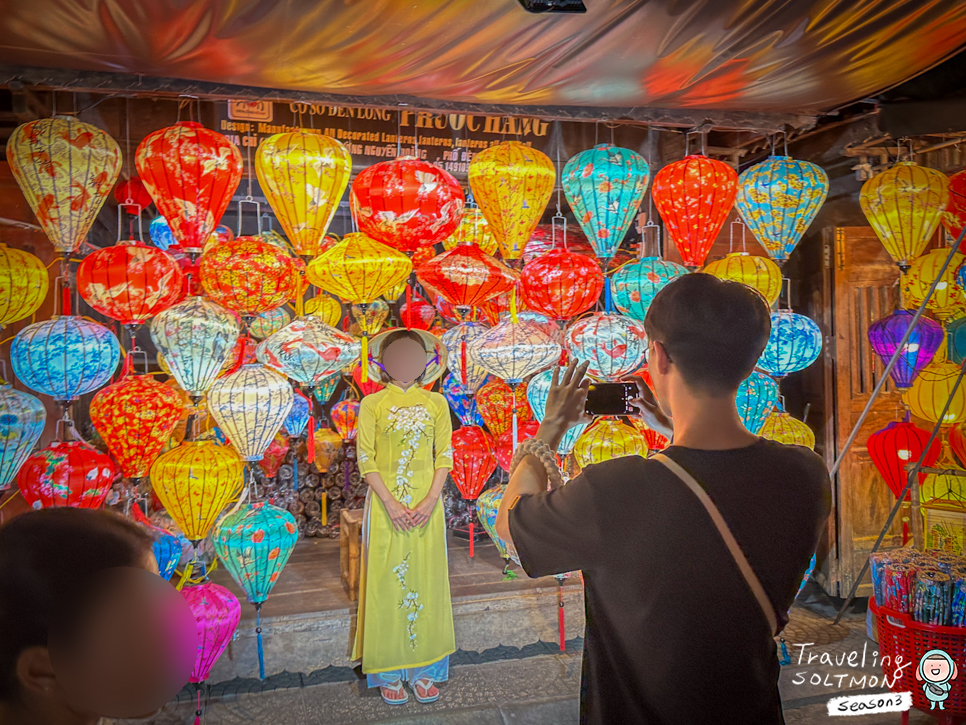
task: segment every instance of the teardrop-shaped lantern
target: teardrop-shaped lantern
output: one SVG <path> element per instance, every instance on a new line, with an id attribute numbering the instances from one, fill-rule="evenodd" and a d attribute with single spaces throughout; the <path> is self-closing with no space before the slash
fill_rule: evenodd
<path id="1" fill-rule="evenodd" d="M 212 386 L 207 396 L 208 409 L 215 421 L 244 460 L 249 462 L 260 461 L 291 409 L 294 395 L 291 386 L 284 377 L 260 364 L 242 366 L 240 370 L 217 380 Z"/>
<path id="2" fill-rule="evenodd" d="M 700 155 L 690 155 L 661 169 L 654 177 L 652 198 L 686 267 L 700 267 L 704 262 L 734 204 L 738 189 L 738 176 L 734 169 L 726 163 Z"/>
<path id="3" fill-rule="evenodd" d="M 949 249 L 940 248 L 922 255 L 910 263 L 908 270 L 901 280 L 905 297 L 905 304 L 910 307 L 918 307 L 925 299 L 934 281 L 938 279 L 934 291 L 927 303 L 927 309 L 938 319 L 943 322 L 962 313 L 966 300 L 963 284 L 966 283 L 966 274 L 963 270 L 963 263 L 966 259 L 966 255 L 956 252 L 941 276 L 940 272 L 949 255 Z"/>
<path id="4" fill-rule="evenodd" d="M 623 314 L 642 322 L 645 318 L 651 303 L 658 292 L 672 280 L 689 272 L 686 268 L 675 263 L 666 261 L 658 257 L 648 257 L 625 265 L 616 271 L 611 279 L 613 305 Z"/>
<path id="5" fill-rule="evenodd" d="M 740 174 L 736 204 L 743 220 L 772 258 L 780 264 L 786 261 L 819 211 L 827 196 L 829 185 L 827 173 L 815 164 L 782 156 L 774 156 L 750 167 Z"/>
<path id="6" fill-rule="evenodd" d="M 293 405 L 282 426 L 285 433 L 292 438 L 299 438 L 308 426 L 311 414 L 311 403 L 309 398 L 299 391 L 296 391 L 293 400 Z"/>
<path id="7" fill-rule="evenodd" d="M 311 389 L 312 396 L 319 402 L 324 404 L 329 400 L 335 391 L 342 379 L 341 374 L 333 374 Z"/>
<path id="8" fill-rule="evenodd" d="M 337 463 L 343 446 L 343 441 L 340 435 L 326 426 L 319 426 L 316 430 L 314 436 L 314 465 L 319 472 L 326 473 Z"/>
<path id="9" fill-rule="evenodd" d="M 537 422 L 543 422 L 554 370 L 550 369 L 537 373 L 527 384 L 527 398 L 534 417 Z M 564 435 L 557 449 L 557 454 L 566 455 L 573 451 L 577 441 L 589 424 L 578 424 L 570 428 Z M 564 368 L 560 368 L 561 376 Z"/>
<path id="10" fill-rule="evenodd" d="M 245 593 L 249 603 L 260 604 L 267 599 L 290 556 L 299 537 L 294 516 L 287 511 L 267 503 L 258 502 L 227 515 L 218 524 L 213 531 L 212 540 L 217 555 L 234 580 Z"/>
<path id="11" fill-rule="evenodd" d="M 900 422 L 893 421 L 884 428 L 870 435 L 867 442 L 867 448 L 871 459 L 894 495 L 898 497 L 906 486 L 909 473 L 905 467 L 917 463 L 931 434 L 908 421 Z M 935 438 L 923 460 L 923 467 L 932 467 L 943 453 L 940 438 Z M 925 474 L 919 473 L 920 485 L 925 478 Z M 908 492 L 905 499 L 910 500 Z"/>
<path id="12" fill-rule="evenodd" d="M 389 315 L 390 311 L 389 305 L 382 299 L 376 299 L 370 303 L 363 305 L 352 305 L 350 311 L 353 319 L 361 334 L 373 336 L 378 333 L 382 328 Z"/>
<path id="13" fill-rule="evenodd" d="M 269 337 L 283 328 L 292 321 L 291 316 L 287 310 L 283 307 L 278 307 L 262 313 L 252 320 L 248 328 L 251 335 L 256 338 L 262 340 Z"/>
<path id="14" fill-rule="evenodd" d="M 101 508 L 117 475 L 117 469 L 112 459 L 84 441 L 58 441 L 28 456 L 17 474 L 17 484 L 25 501 L 33 508 L 47 508 L 61 506 L 80 508 Z"/>
<path id="15" fill-rule="evenodd" d="M 330 326 L 336 327 L 342 318 L 343 314 L 342 306 L 338 299 L 328 294 L 320 294 L 304 302 L 304 311 L 306 315 L 314 315 Z"/>
<path id="16" fill-rule="evenodd" d="M 407 278 L 412 270 L 412 262 L 405 254 L 362 233 L 350 233 L 340 242 L 319 256 L 308 265 L 306 276 L 309 282 L 345 301 L 360 304 L 370 303 Z"/>
<path id="17" fill-rule="evenodd" d="M 637 213 L 647 188 L 650 172 L 646 160 L 634 151 L 609 144 L 601 144 L 573 156 L 564 167 L 561 180 L 563 190 L 577 220 L 590 242 L 597 257 L 605 263 L 613 257 Z"/>
<path id="18" fill-rule="evenodd" d="M 30 316 L 39 309 L 46 297 L 49 285 L 49 275 L 45 266 L 38 257 L 23 250 L 8 247 L 0 242 L 0 328 Z"/>
<path id="19" fill-rule="evenodd" d="M 954 394 L 953 389 L 960 372 L 960 366 L 946 360 L 935 359 L 921 370 L 909 389 L 904 393 L 903 398 L 914 416 L 933 423 L 940 422 L 945 426 L 966 421 L 966 386 L 960 385 Z"/>
<path id="20" fill-rule="evenodd" d="M 740 282 L 758 291 L 765 299 L 769 307 L 774 306 L 780 295 L 782 287 L 782 272 L 778 265 L 769 258 L 741 252 L 728 253 L 725 258 L 708 264 L 702 271 L 725 280 Z"/>
<path id="21" fill-rule="evenodd" d="M 816 323 L 809 318 L 786 310 L 771 313 L 771 331 L 769 339 L 758 363 L 758 367 L 770 375 L 780 378 L 792 373 L 803 370 L 816 361 L 822 350 L 822 334 Z"/>
<path id="22" fill-rule="evenodd" d="M 625 424 L 614 418 L 605 417 L 598 420 L 581 435 L 574 448 L 574 455 L 581 468 L 615 458 L 634 456 L 646 457 L 648 453 L 648 444 L 644 436 L 635 428 Z"/>
<path id="23" fill-rule="evenodd" d="M 297 266 L 295 260 L 281 249 L 258 238 L 244 236 L 214 246 L 202 256 L 200 268 L 202 286 L 214 302 L 237 312 L 244 317 L 253 317 L 283 304 L 293 296 L 296 285 Z"/>
<path id="24" fill-rule="evenodd" d="M 211 670 L 233 637 L 239 623 L 241 608 L 238 599 L 226 588 L 210 582 L 205 582 L 199 585 L 182 588 L 181 594 L 189 605 L 195 620 L 199 645 L 195 662 L 189 681 L 193 683 L 201 683 L 207 679 Z"/>
<path id="25" fill-rule="evenodd" d="M 457 416 L 463 426 L 482 426 L 484 422 L 478 411 L 475 392 L 468 391 L 461 386 L 458 377 L 454 374 L 449 374 L 442 380 L 441 391 L 448 403 L 450 408 Z"/>
<path id="26" fill-rule="evenodd" d="M 399 306 L 399 318 L 402 325 L 408 328 L 430 331 L 436 316 L 436 308 L 429 302 L 417 294 L 411 294 L 408 300 Z"/>
<path id="27" fill-rule="evenodd" d="M 65 255 L 75 251 L 86 237 L 119 176 L 121 165 L 121 151 L 115 140 L 102 130 L 71 117 L 58 116 L 25 123 L 14 130 L 7 142 L 6 153 L 11 172 L 48 238 L 56 250 Z"/>
<path id="28" fill-rule="evenodd" d="M 486 254 L 495 255 L 498 250 L 498 245 L 489 228 L 489 224 L 479 208 L 475 207 L 465 207 L 461 221 L 452 234 L 443 241 L 444 249 L 448 251 L 463 243 L 473 244 L 477 246 Z"/>
<path id="29" fill-rule="evenodd" d="M 494 442 L 491 436 L 479 427 L 470 425 L 462 427 L 452 433 L 453 461 L 452 477 L 464 499 L 473 500 L 477 498 L 491 475 L 495 470 L 497 464 L 494 452 Z"/>
<path id="30" fill-rule="evenodd" d="M 948 201 L 948 178 L 941 172 L 907 161 L 900 161 L 888 170 L 871 178 L 864 183 L 860 192 L 860 204 L 863 212 L 888 253 L 904 273 L 913 261 L 922 254 L 940 223 Z"/>
<path id="31" fill-rule="evenodd" d="M 260 185 L 298 255 L 314 257 L 320 253 L 321 243 L 337 210 L 350 178 L 352 163 L 349 152 L 341 142 L 329 136 L 299 130 L 269 136 L 260 143 L 255 156 L 255 168 Z"/>
<path id="32" fill-rule="evenodd" d="M 572 324 L 566 331 L 567 350 L 580 362 L 589 362 L 587 374 L 597 379 L 615 380 L 633 373 L 644 363 L 648 346 L 647 336 L 643 323 L 627 316 L 602 313 L 597 313 L 587 316 Z"/>
<path id="33" fill-rule="evenodd" d="M 775 409 L 779 399 L 779 386 L 773 379 L 761 372 L 756 370 L 742 382 L 737 391 L 736 402 L 738 412 L 743 424 L 748 431 L 756 435 L 760 434 L 761 428 L 769 414 Z"/>
<path id="34" fill-rule="evenodd" d="M 361 343 L 356 338 L 327 325 L 319 318 L 311 316 L 302 316 L 258 345 L 256 352 L 257 359 L 266 366 L 299 383 L 310 386 L 319 385 L 332 375 L 342 371 L 361 355 Z"/>
<path id="35" fill-rule="evenodd" d="M 779 409 L 774 411 L 767 416 L 759 432 L 762 437 L 771 440 L 784 444 L 802 446 L 814 450 L 815 442 L 815 435 L 805 423 L 794 418 L 784 411 Z"/>
<path id="36" fill-rule="evenodd" d="M 504 260 L 509 261 L 520 258 L 551 197 L 556 179 L 556 173 L 552 160 L 542 152 L 515 141 L 504 141 L 476 154 L 469 165 L 468 180 L 474 198 L 489 223 L 490 230 L 497 242 Z"/>
<path id="37" fill-rule="evenodd" d="M 446 331 L 440 339 L 447 350 L 447 362 L 454 379 L 464 391 L 474 394 L 485 381 L 488 375 L 486 369 L 475 363 L 468 353 L 469 346 L 480 336 L 486 333 L 489 328 L 485 324 L 478 322 L 463 322 Z"/>
<path id="38" fill-rule="evenodd" d="M 509 560 L 510 556 L 506 544 L 496 533 L 496 520 L 501 503 L 506 490 L 506 485 L 497 485 L 481 493 L 476 502 L 476 511 L 482 525 L 496 546 L 499 556 L 505 560 Z"/>
<path id="39" fill-rule="evenodd" d="M 480 387 L 476 394 L 476 402 L 479 413 L 485 425 L 494 438 L 497 439 L 510 429 L 514 412 L 517 414 L 518 425 L 531 420 L 533 415 L 527 397 L 528 384 L 523 384 L 512 387 L 502 380 L 493 380 Z"/>
<path id="40" fill-rule="evenodd" d="M 948 177 L 948 186 L 949 196 L 946 209 L 942 219 L 943 224 L 950 235 L 954 238 L 958 238 L 966 224 L 966 170 L 962 170 Z"/>
<path id="41" fill-rule="evenodd" d="M 431 259 L 417 269 L 417 279 L 431 292 L 441 296 L 464 313 L 471 307 L 478 305 L 495 296 L 510 291 L 516 283 L 516 276 L 510 268 L 495 258 L 483 252 L 479 247 L 469 244 L 462 244 Z"/>
<path id="42" fill-rule="evenodd" d="M 241 179 L 242 159 L 238 148 L 224 136 L 195 122 L 181 122 L 148 134 L 137 148 L 135 162 L 139 175 L 182 250 L 199 254 L 222 217 Z"/>
<path id="43" fill-rule="evenodd" d="M 943 331 L 941 325 L 926 317 L 920 317 L 908 339 L 890 374 L 898 390 L 907 390 L 920 370 L 930 363 L 943 341 Z M 888 363 L 906 332 L 915 314 L 909 310 L 899 310 L 874 322 L 869 326 L 868 333 L 870 344 L 885 366 Z"/>
<path id="44" fill-rule="evenodd" d="M 510 383 L 514 384 L 556 362 L 560 358 L 561 346 L 546 332 L 533 322 L 527 321 L 514 322 L 506 320 L 474 339 L 468 346 L 468 354 L 473 363 L 483 368 L 489 373 Z"/>
<path id="45" fill-rule="evenodd" d="M 529 308 L 556 320 L 566 320 L 585 312 L 596 304 L 604 287 L 604 277 L 599 266 L 590 257 L 560 249 L 554 249 L 525 264 L 520 277 L 522 295 Z"/>
<path id="46" fill-rule="evenodd" d="M 46 410 L 40 400 L 33 396 L 15 389 L 8 384 L 1 384 L 0 389 L 0 491 L 6 490 L 43 433 L 46 420 Z"/>
<path id="47" fill-rule="evenodd" d="M 342 440 L 347 442 L 355 440 L 357 433 L 357 428 L 358 416 L 360 408 L 360 401 L 356 399 L 346 399 L 338 403 L 331 408 L 330 416 L 337 432 L 342 438 Z"/>

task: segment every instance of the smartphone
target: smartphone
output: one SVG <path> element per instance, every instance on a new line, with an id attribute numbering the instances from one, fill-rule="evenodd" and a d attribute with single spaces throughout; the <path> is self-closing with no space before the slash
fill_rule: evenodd
<path id="1" fill-rule="evenodd" d="M 634 410 L 629 402 L 638 396 L 638 389 L 636 383 L 625 383 L 591 383 L 585 406 L 586 413 L 596 416 L 618 416 L 632 414 Z"/>

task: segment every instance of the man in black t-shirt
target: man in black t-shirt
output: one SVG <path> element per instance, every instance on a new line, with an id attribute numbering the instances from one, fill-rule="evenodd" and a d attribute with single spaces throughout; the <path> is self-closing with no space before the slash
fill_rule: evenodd
<path id="1" fill-rule="evenodd" d="M 777 725 L 783 722 L 777 684 L 779 673 L 775 641 L 764 611 L 700 499 L 664 464 L 632 455 L 591 466 L 567 485 L 547 493 L 547 472 L 537 455 L 525 455 L 513 473 L 496 522 L 497 533 L 516 549 L 524 569 L 533 577 L 581 569 L 585 582 L 586 617 L 580 721 L 591 725 L 727 725 Z M 649 369 L 656 391 L 656 401 L 642 383 L 635 405 L 645 423 L 674 439 L 664 454 L 694 477 L 716 506 L 761 585 L 782 628 L 830 510 L 830 480 L 822 460 L 808 449 L 767 441 L 745 430 L 734 403 L 739 384 L 751 373 L 770 335 L 769 312 L 763 298 L 748 286 L 693 273 L 671 282 L 655 298 L 646 317 Z M 555 374 L 544 418 L 536 437 L 554 451 L 567 429 L 586 420 L 586 365 L 571 365 L 559 380 Z"/>

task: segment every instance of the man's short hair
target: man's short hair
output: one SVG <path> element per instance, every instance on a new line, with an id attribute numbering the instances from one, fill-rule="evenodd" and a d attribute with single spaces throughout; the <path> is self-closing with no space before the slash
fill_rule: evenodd
<path id="1" fill-rule="evenodd" d="M 761 294 L 756 290 L 739 282 L 723 280 L 708 274 L 694 273 L 681 276 L 668 284 L 655 296 L 645 318 L 644 324 L 649 338 L 663 345 L 670 359 L 689 386 L 712 395 L 723 395 L 737 390 L 742 381 L 751 374 L 767 343 L 771 329 L 769 308 Z"/>

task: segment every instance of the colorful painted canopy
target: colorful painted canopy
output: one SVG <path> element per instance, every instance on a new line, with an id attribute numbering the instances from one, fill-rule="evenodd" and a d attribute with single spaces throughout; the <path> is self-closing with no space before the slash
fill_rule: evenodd
<path id="1" fill-rule="evenodd" d="M 283 428 L 285 432 L 290 437 L 296 438 L 301 436 L 309 423 L 311 412 L 311 403 L 308 397 L 299 391 L 296 391 L 293 398 L 293 404 L 291 409 L 283 424 Z"/>
<path id="2" fill-rule="evenodd" d="M 6 325 L 28 317 L 38 310 L 46 297 L 49 285 L 49 275 L 45 266 L 38 257 L 23 250 L 8 247 L 0 242 L 0 328 Z"/>
<path id="3" fill-rule="evenodd" d="M 61 506 L 80 508 L 101 508 L 118 472 L 112 459 L 84 441 L 56 441 L 51 445 L 32 454 L 23 463 L 17 475 L 17 483 L 25 501 L 33 508 L 47 508 Z"/>
<path id="4" fill-rule="evenodd" d="M 260 185 L 298 255 L 313 256 L 319 254 L 322 241 L 337 210 L 350 178 L 352 163 L 348 150 L 340 141 L 329 136 L 299 130 L 269 136 L 260 143 L 255 156 L 255 168 Z"/>
<path id="5" fill-rule="evenodd" d="M 488 222 L 478 207 L 465 207 L 461 221 L 452 234 L 443 241 L 444 249 L 449 251 L 459 244 L 464 243 L 476 244 L 485 254 L 494 255 L 498 252 L 498 245 L 489 228 Z"/>
<path id="6" fill-rule="evenodd" d="M 483 527 L 494 543 L 501 558 L 508 560 L 510 556 L 505 542 L 497 535 L 495 527 L 497 515 L 506 489 L 506 485 L 497 485 L 485 491 L 477 497 L 476 511 Z"/>
<path id="7" fill-rule="evenodd" d="M 459 378 L 454 374 L 449 374 L 442 380 L 441 391 L 449 404 L 451 410 L 456 414 L 463 426 L 479 426 L 485 424 L 479 413 L 475 393 L 466 391 L 460 384 Z"/>
<path id="8" fill-rule="evenodd" d="M 587 374 L 597 379 L 616 380 L 634 372 L 644 363 L 647 352 L 648 342 L 644 324 L 628 316 L 595 312 L 575 322 L 566 330 L 566 341 L 568 352 L 581 362 L 589 362 Z"/>
<path id="9" fill-rule="evenodd" d="M 615 458 L 638 455 L 645 458 L 648 453 L 648 444 L 645 438 L 636 428 L 627 425 L 614 418 L 605 418 L 597 419 L 579 438 L 574 448 L 574 455 L 581 468 Z"/>
<path id="10" fill-rule="evenodd" d="M 638 210 L 647 188 L 650 172 L 646 160 L 634 151 L 609 144 L 601 144 L 573 156 L 563 169 L 561 181 L 564 192 L 572 210 L 598 257 L 605 262 L 614 256 Z"/>
<path id="11" fill-rule="evenodd" d="M 66 255 L 76 250 L 85 239 L 116 181 L 121 170 L 121 151 L 115 140 L 108 134 L 96 127 L 67 116 L 55 116 L 25 123 L 14 130 L 7 142 L 6 153 L 11 172 L 52 245 L 60 253 Z"/>
<path id="12" fill-rule="evenodd" d="M 235 633 L 240 619 L 240 602 L 228 589 L 209 581 L 195 586 L 186 587 L 180 591 L 191 609 L 195 619 L 198 636 L 198 651 L 190 682 L 201 683 L 207 679 L 212 668 L 219 658 Z"/>
<path id="13" fill-rule="evenodd" d="M 8 384 L 1 384 L 0 389 L 0 491 L 6 490 L 43 433 L 46 420 L 46 410 L 40 400 L 31 395 L 17 390 Z"/>
<path id="14" fill-rule="evenodd" d="M 709 263 L 702 271 L 722 279 L 740 282 L 749 286 L 761 293 L 770 307 L 774 306 L 780 295 L 782 288 L 782 272 L 778 265 L 769 258 L 755 255 L 750 255 L 745 252 L 735 252 L 727 254 L 725 258 Z"/>
<path id="15" fill-rule="evenodd" d="M 820 328 L 809 318 L 784 309 L 771 314 L 771 333 L 767 344 L 759 360 L 758 367 L 770 375 L 781 378 L 789 374 L 803 370 L 815 362 L 822 350 L 822 336 Z"/>
<path id="16" fill-rule="evenodd" d="M 560 358 L 561 346 L 548 334 L 535 323 L 527 321 L 515 322 L 507 319 L 467 344 L 469 359 L 489 373 L 510 383 L 519 383 L 525 378 L 554 363 Z"/>
<path id="17" fill-rule="evenodd" d="M 625 265 L 614 273 L 611 280 L 613 305 L 623 314 L 642 322 L 656 294 L 673 279 L 688 273 L 686 268 L 675 263 L 666 261 L 658 257 L 648 257 Z"/>
<path id="18" fill-rule="evenodd" d="M 527 384 L 527 398 L 534 417 L 537 422 L 542 422 L 545 415 L 547 402 L 553 374 L 553 368 L 536 374 Z M 558 454 L 566 455 L 572 452 L 577 441 L 587 427 L 587 424 L 580 424 L 572 427 L 565 433 L 557 449 Z"/>
<path id="19" fill-rule="evenodd" d="M 740 174 L 736 205 L 742 218 L 771 257 L 779 263 L 785 262 L 819 211 L 827 196 L 829 185 L 827 174 L 821 167 L 806 161 L 795 160 L 785 156 L 774 156 L 750 167 Z"/>
<path id="20" fill-rule="evenodd" d="M 946 229 L 953 238 L 958 238 L 966 224 L 966 170 L 962 170 L 948 177 L 948 184 L 949 198 L 942 222 Z"/>
<path id="21" fill-rule="evenodd" d="M 452 433 L 453 455 L 453 467 L 451 474 L 463 498 L 467 500 L 473 500 L 477 498 L 491 475 L 495 470 L 497 464 L 494 452 L 494 442 L 491 436 L 478 426 L 472 425 L 465 425 Z"/>
<path id="22" fill-rule="evenodd" d="M 943 331 L 941 325 L 924 316 L 918 320 L 890 374 L 898 389 L 905 390 L 909 388 L 919 371 L 930 363 L 943 341 Z M 906 332 L 916 313 L 909 310 L 899 310 L 874 322 L 869 326 L 868 333 L 870 344 L 885 366 L 888 363 Z"/>
<path id="23" fill-rule="evenodd" d="M 884 428 L 870 435 L 867 442 L 867 449 L 871 459 L 894 495 L 898 497 L 905 487 L 909 474 L 904 468 L 918 461 L 931 434 L 909 421 L 899 422 L 893 421 Z M 941 440 L 937 437 L 932 443 L 923 461 L 923 467 L 931 467 L 939 458 L 942 452 Z M 920 484 L 925 480 L 925 474 L 919 473 Z M 907 500 L 911 498 L 907 493 Z"/>
<path id="24" fill-rule="evenodd" d="M 281 249 L 258 238 L 243 236 L 214 246 L 203 255 L 200 266 L 201 284 L 213 301 L 237 312 L 244 317 L 253 317 L 283 304 L 294 295 L 298 271 L 295 260 Z"/>
<path id="25" fill-rule="evenodd" d="M 309 264 L 306 273 L 307 280 L 344 301 L 361 304 L 370 303 L 407 278 L 412 270 L 412 262 L 405 254 L 362 233 L 349 233 L 343 240 L 326 251 Z"/>
<path id="26" fill-rule="evenodd" d="M 963 263 L 966 259 L 966 255 L 957 252 L 953 254 L 952 259 L 940 277 L 940 272 L 949 254 L 949 249 L 941 248 L 924 254 L 911 262 L 907 271 L 900 281 L 903 285 L 905 304 L 910 307 L 918 307 L 926 297 L 935 279 L 940 278 L 935 290 L 927 303 L 927 308 L 938 320 L 943 321 L 962 314 L 966 304 L 965 289 L 963 285 L 966 281 L 963 270 Z"/>
<path id="27" fill-rule="evenodd" d="M 25 326 L 14 338 L 10 352 L 14 374 L 25 386 L 60 401 L 71 401 L 104 385 L 114 372 L 120 359 L 120 346 L 114 333 L 106 327 L 78 317 L 62 316 Z"/>
<path id="28" fill-rule="evenodd" d="M 495 439 L 499 438 L 503 433 L 511 427 L 513 414 L 516 412 L 518 424 L 529 421 L 533 416 L 527 398 L 528 384 L 523 384 L 512 387 L 502 380 L 497 379 L 483 385 L 476 393 L 476 402 L 479 413 L 489 431 Z"/>
<path id="29" fill-rule="evenodd" d="M 354 441 L 357 435 L 357 425 L 359 410 L 361 404 L 359 400 L 350 398 L 339 402 L 330 409 L 330 416 L 337 433 L 342 437 L 343 441 Z"/>
<path id="30" fill-rule="evenodd" d="M 759 432 L 762 437 L 788 445 L 794 445 L 803 446 L 814 450 L 815 442 L 815 435 L 805 423 L 794 418 L 782 410 L 776 409 L 767 416 Z"/>
<path id="31" fill-rule="evenodd" d="M 742 382 L 738 389 L 736 400 L 738 412 L 743 424 L 751 433 L 759 435 L 763 424 L 778 403 L 779 395 L 779 386 L 773 379 L 761 372 L 756 370 Z"/>
<path id="32" fill-rule="evenodd" d="M 556 320 L 568 320 L 586 311 L 595 305 L 604 287 L 604 277 L 599 266 L 589 257 L 561 249 L 554 249 L 526 263 L 520 274 L 520 287 L 524 300 L 529 308 Z"/>
<path id="33" fill-rule="evenodd" d="M 909 389 L 904 393 L 903 398 L 914 416 L 935 423 L 941 421 L 944 426 L 966 421 L 966 386 L 960 385 L 953 395 L 953 388 L 960 371 L 960 366 L 947 360 L 935 359 L 921 370 Z M 949 404 L 946 409 L 947 400 Z"/>
<path id="34" fill-rule="evenodd" d="M 291 386 L 284 377 L 261 364 L 244 365 L 236 372 L 225 376 L 214 383 L 207 395 L 208 409 L 214 419 L 244 460 L 252 462 L 260 460 L 291 410 L 294 395 Z"/>
<path id="35" fill-rule="evenodd" d="M 361 344 L 359 340 L 328 325 L 317 317 L 308 315 L 296 319 L 281 330 L 259 344 L 256 350 L 257 359 L 266 366 L 303 385 L 316 386 L 334 374 L 341 372 L 361 355 Z"/>
<path id="36" fill-rule="evenodd" d="M 478 305 L 493 297 L 510 291 L 516 283 L 516 276 L 510 268 L 495 258 L 485 253 L 476 245 L 464 243 L 433 258 L 417 269 L 417 280 L 430 291 L 440 295 L 464 314 L 468 308 Z"/>
<path id="37" fill-rule="evenodd" d="M 292 318 L 288 311 L 283 307 L 278 307 L 262 313 L 256 317 L 249 323 L 248 330 L 253 337 L 260 339 L 264 339 L 277 332 L 290 323 Z"/>

